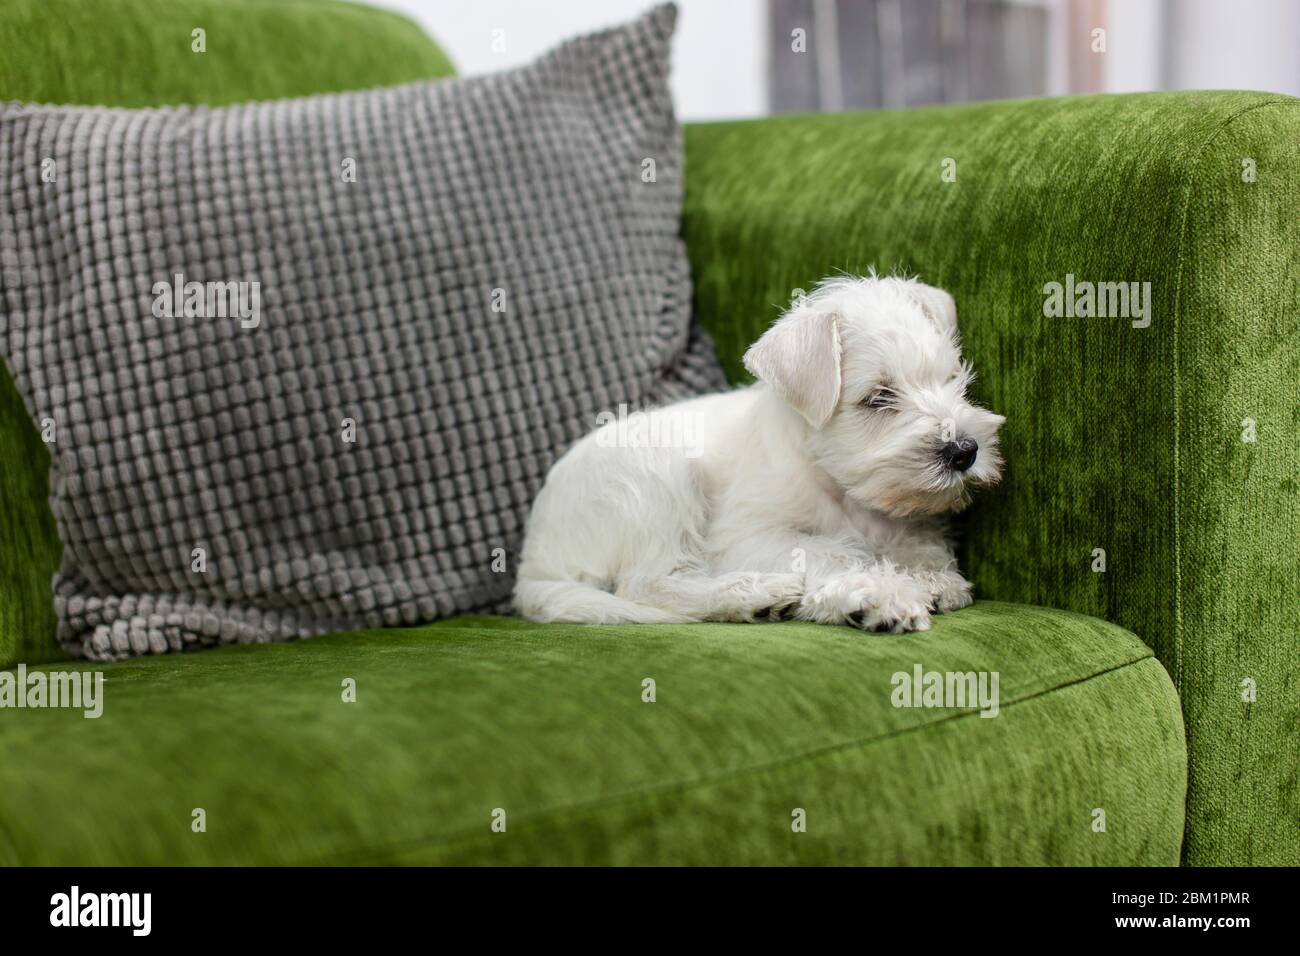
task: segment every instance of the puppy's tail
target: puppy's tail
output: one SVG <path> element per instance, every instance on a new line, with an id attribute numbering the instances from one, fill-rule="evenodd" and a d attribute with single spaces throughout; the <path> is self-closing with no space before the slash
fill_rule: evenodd
<path id="1" fill-rule="evenodd" d="M 693 618 L 628 600 L 611 593 L 577 581 L 550 581 L 521 579 L 517 582 L 513 597 L 514 606 L 522 616 L 540 623 L 629 624 L 689 623 Z"/>

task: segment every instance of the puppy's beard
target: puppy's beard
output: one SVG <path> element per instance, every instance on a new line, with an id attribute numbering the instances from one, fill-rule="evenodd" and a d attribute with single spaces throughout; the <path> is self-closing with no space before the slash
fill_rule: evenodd
<path id="1" fill-rule="evenodd" d="M 879 475 L 874 475 L 854 485 L 848 492 L 848 496 L 861 506 L 900 518 L 919 515 L 935 515 L 959 511 L 969 503 L 970 497 L 966 482 L 960 475 L 941 468 L 935 468 L 930 476 L 917 476 L 912 480 L 898 480 Z"/>
<path id="2" fill-rule="evenodd" d="M 979 452 L 984 459 L 965 472 L 956 471 L 943 464 L 937 448 L 925 448 L 912 455 L 898 456 L 877 462 L 866 473 L 845 487 L 845 495 L 861 506 L 899 518 L 924 515 L 939 515 L 961 511 L 970 503 L 973 490 L 996 482 L 1000 476 L 1001 460 L 995 444 Z"/>

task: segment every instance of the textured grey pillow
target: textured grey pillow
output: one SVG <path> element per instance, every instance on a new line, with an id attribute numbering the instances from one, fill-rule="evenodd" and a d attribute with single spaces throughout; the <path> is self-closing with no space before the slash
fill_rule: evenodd
<path id="1" fill-rule="evenodd" d="M 554 459 L 604 411 L 708 391 L 723 384 L 710 344 L 691 324 L 688 262 L 679 236 L 682 148 L 666 84 L 674 10 L 663 6 L 627 26 L 569 42 L 528 67 L 492 76 L 221 108 L 108 109 L 7 104 L 0 109 L 0 349 L 35 420 L 53 435 L 52 504 L 65 551 L 54 586 L 60 641 L 70 650 L 98 660 L 231 642 L 278 640 L 352 628 L 411 624 L 459 612 L 499 608 L 507 598 L 527 507 Z"/>

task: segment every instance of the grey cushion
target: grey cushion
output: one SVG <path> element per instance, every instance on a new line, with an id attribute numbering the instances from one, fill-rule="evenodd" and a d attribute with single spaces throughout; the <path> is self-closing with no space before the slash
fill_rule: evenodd
<path id="1" fill-rule="evenodd" d="M 221 108 L 121 109 L 4 105 L 0 111 L 0 347 L 34 419 L 53 426 L 52 504 L 65 550 L 54 588 L 60 640 L 69 650 L 102 659 L 237 641 L 277 640 L 360 627 L 400 625 L 504 605 L 529 503 L 557 455 L 595 424 L 598 412 L 701 393 L 723 384 L 710 344 L 691 324 L 688 263 L 678 234 L 682 187 L 681 142 L 666 83 L 674 10 L 664 6 L 625 27 L 569 42 L 528 67 L 492 76 Z"/>

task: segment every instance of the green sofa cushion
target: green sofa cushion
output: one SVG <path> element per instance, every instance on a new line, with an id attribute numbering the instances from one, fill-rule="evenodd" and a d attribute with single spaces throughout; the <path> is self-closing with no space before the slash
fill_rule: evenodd
<path id="1" fill-rule="evenodd" d="M 893 636 L 798 624 L 583 628 L 498 618 L 459 618 L 420 628 L 342 634 L 282 645 L 246 646 L 131 661 L 107 667 L 102 717 L 51 709 L 2 712 L 0 732 L 0 864 L 567 863 L 1177 864 L 1182 836 L 1186 757 L 1178 701 L 1166 672 L 1136 637 L 1100 620 L 1034 607 L 984 602 L 938 619 L 929 633 Z M 925 671 L 998 671 L 999 713 L 893 707 L 891 674 Z M 193 810 L 205 811 L 206 832 L 192 832 Z M 806 833 L 792 831 L 792 812 L 806 813 Z M 497 808 L 505 810 L 505 833 L 490 829 Z M 355 680 L 356 702 L 342 701 L 347 678 Z M 655 680 L 655 702 L 642 701 L 646 678 Z"/>
<path id="2" fill-rule="evenodd" d="M 960 563 L 982 597 L 1065 608 L 1118 623 L 1150 644 L 1179 687 L 1187 719 L 1191 768 L 1186 862 L 1201 865 L 1300 864 L 1300 653 L 1300 402 L 1300 240 L 1300 99 L 1270 94 L 1191 92 L 980 103 L 948 107 L 688 126 L 684 229 L 696 284 L 697 309 L 730 372 L 739 379 L 741 354 L 799 288 L 835 271 L 903 268 L 955 293 L 966 355 L 980 373 L 973 394 L 1009 419 L 999 434 L 1007 465 L 1001 485 L 980 495 L 966 517 Z M 1131 318 L 1052 318 L 1044 315 L 1044 285 L 1077 281 L 1151 283 L 1150 326 L 1134 329 Z"/>
<path id="3" fill-rule="evenodd" d="M 183 103 L 223 104 L 393 84 L 453 74 L 452 66 L 439 47 L 412 22 L 386 10 L 327 0 L 71 0 L 8 0 L 0 6 L 0 100 L 90 104 L 131 107 Z M 0 666 L 65 658 L 56 641 L 51 585 L 61 549 L 48 503 L 49 455 L 5 367 L 0 363 L 0 598 Z M 206 53 L 192 53 L 192 29 L 206 30 Z"/>

